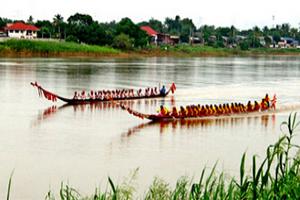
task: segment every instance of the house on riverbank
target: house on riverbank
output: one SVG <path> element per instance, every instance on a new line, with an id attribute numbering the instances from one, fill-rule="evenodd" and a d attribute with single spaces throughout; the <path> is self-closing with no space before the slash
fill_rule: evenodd
<path id="1" fill-rule="evenodd" d="M 281 48 L 299 48 L 298 45 L 299 47 L 299 42 L 293 38 L 289 37 L 281 37 L 279 42 L 278 43 L 278 47 Z"/>
<path id="2" fill-rule="evenodd" d="M 22 22 L 15 22 L 17 23 L 7 24 L 7 25 L 4 29 L 6 32 L 8 37 L 12 38 L 27 39 L 32 39 L 37 38 L 37 31 L 40 29 L 36 27 L 36 26 L 28 24 L 26 24 Z"/>
<path id="3" fill-rule="evenodd" d="M 179 36 L 169 35 L 171 34 L 160 33 L 156 31 L 149 26 L 142 26 L 139 28 L 147 33 L 147 34 L 150 38 L 150 43 L 157 45 L 163 45 L 165 44 L 170 45 L 174 45 L 179 43 Z"/>
<path id="4" fill-rule="evenodd" d="M 145 31 L 150 38 L 150 43 L 158 44 L 157 43 L 157 38 L 158 32 L 153 29 L 149 26 L 141 26 L 140 29 L 144 31 Z"/>

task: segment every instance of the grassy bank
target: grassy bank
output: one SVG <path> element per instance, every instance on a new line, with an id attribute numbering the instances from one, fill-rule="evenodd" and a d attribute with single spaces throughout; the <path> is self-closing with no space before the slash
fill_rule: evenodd
<path id="1" fill-rule="evenodd" d="M 217 48 L 206 46 L 192 46 L 188 45 L 166 46 L 162 46 L 158 47 L 152 46 L 142 49 L 136 49 L 129 51 L 123 51 L 107 47 L 93 45 L 77 44 L 77 43 L 53 41 L 23 40 L 10 39 L 0 43 L 0 57 L 115 57 L 113 58 L 126 57 L 136 58 L 145 57 L 197 57 L 214 56 L 218 57 L 235 56 L 250 56 L 295 55 L 300 55 L 300 49 L 281 49 L 261 48 L 246 50 L 246 51 L 238 49 L 222 48 Z"/>
<path id="2" fill-rule="evenodd" d="M 110 47 L 106 47 L 93 45 L 88 45 L 80 44 L 69 42 L 47 41 L 29 40 L 20 40 L 10 39 L 12 40 L 7 40 L 0 43 L 0 56 L 31 56 L 49 57 L 56 56 L 108 56 L 119 55 L 121 52 L 117 50 Z"/>
<path id="3" fill-rule="evenodd" d="M 159 48 L 154 48 L 149 51 L 154 51 L 163 52 L 167 55 L 176 55 L 197 57 L 198 56 L 225 56 L 223 57 L 230 56 L 252 56 L 283 55 L 300 55 L 300 49 L 291 49 L 293 48 L 285 49 L 262 48 L 258 48 L 246 50 L 242 50 L 238 48 L 216 48 L 208 46 L 197 46 L 183 45 L 180 45 L 176 46 L 163 46 Z"/>
<path id="4" fill-rule="evenodd" d="M 228 200 L 235 199 L 300 199 L 300 161 L 299 152 L 295 156 L 295 152 L 299 151 L 299 146 L 293 144 L 294 133 L 299 124 L 296 120 L 296 114 L 291 114 L 286 122 L 282 123 L 282 130 L 286 132 L 274 145 L 271 145 L 267 148 L 265 157 L 258 161 L 256 156 L 252 156 L 251 172 L 247 174 L 245 164 L 247 154 L 243 154 L 240 164 L 240 174 L 238 178 L 226 179 L 224 173 L 217 173 L 215 170 L 216 166 L 208 172 L 204 169 L 201 173 L 200 180 L 194 181 L 186 177 L 178 179 L 175 187 L 171 188 L 163 179 L 155 178 L 153 182 L 148 189 L 142 199 L 149 200 L 180 200 L 221 199 L 219 200 L 228 199 Z M 133 173 L 132 178 L 118 185 L 115 184 L 111 178 L 108 178 L 107 189 L 102 191 L 98 188 L 95 189 L 95 193 L 88 196 L 83 196 L 75 189 L 68 185 L 62 183 L 59 193 L 55 195 L 51 190 L 46 195 L 46 199 L 52 200 L 56 198 L 64 200 L 89 200 L 103 200 L 132 199 L 136 198 L 133 183 L 136 173 Z M 13 191 L 12 187 L 11 178 L 8 185 L 7 199 L 9 199 L 9 194 Z"/>

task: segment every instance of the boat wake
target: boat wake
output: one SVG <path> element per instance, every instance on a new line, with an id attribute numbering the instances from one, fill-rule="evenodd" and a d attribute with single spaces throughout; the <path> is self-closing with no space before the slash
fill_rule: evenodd
<path id="1" fill-rule="evenodd" d="M 276 112 L 282 112 L 295 111 L 300 110 L 300 103 L 292 103 L 294 104 L 289 103 L 288 104 L 284 104 L 280 105 L 276 108 Z"/>

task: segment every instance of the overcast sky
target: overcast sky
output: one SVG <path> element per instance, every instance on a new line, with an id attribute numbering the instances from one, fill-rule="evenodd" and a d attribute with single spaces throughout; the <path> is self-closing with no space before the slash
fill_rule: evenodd
<path id="1" fill-rule="evenodd" d="M 42 0 L 0 0 L 0 17 L 3 17 L 22 20 L 27 20 L 31 14 L 35 20 L 40 19 L 52 20 L 54 14 L 60 14 L 66 19 L 77 12 L 91 15 L 93 19 L 102 22 L 106 22 L 114 20 L 118 21 L 125 16 L 131 18 L 134 22 L 138 22 L 152 18 L 158 19 L 162 21 L 167 17 L 174 18 L 176 14 L 185 17 L 192 18 L 194 23 L 197 27 L 204 24 L 219 26 L 228 26 L 233 25 L 240 29 L 251 28 L 255 25 L 262 27 L 266 25 L 270 27 L 273 25 L 273 21 L 272 16 L 275 16 L 274 24 L 290 23 L 292 27 L 300 27 L 300 0 L 218 0 L 151 0 L 146 1 L 144 0 L 50 0 L 46 1 Z"/>

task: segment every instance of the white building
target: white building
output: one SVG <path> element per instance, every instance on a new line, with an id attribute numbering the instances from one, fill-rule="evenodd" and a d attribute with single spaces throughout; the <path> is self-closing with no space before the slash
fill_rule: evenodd
<path id="1" fill-rule="evenodd" d="M 15 22 L 17 23 L 9 24 L 5 27 L 5 29 L 7 32 L 8 37 L 14 38 L 27 39 L 32 39 L 37 38 L 37 31 L 39 30 L 36 26 L 23 23 L 24 22 Z"/>

